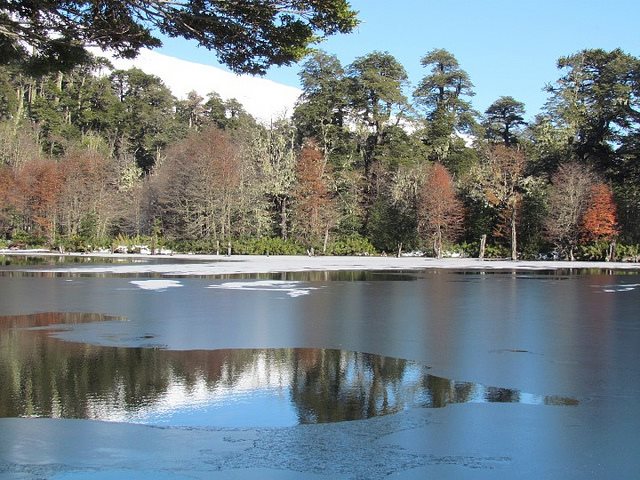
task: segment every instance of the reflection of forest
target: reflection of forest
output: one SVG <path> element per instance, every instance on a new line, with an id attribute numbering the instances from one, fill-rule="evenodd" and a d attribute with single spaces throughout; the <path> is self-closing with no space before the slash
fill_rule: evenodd
<path id="1" fill-rule="evenodd" d="M 416 378 L 408 379 L 405 373 L 407 368 L 427 370 L 405 360 L 360 353 L 331 350 L 297 350 L 291 389 L 293 399 L 298 409 L 300 423 L 319 423 L 366 418 L 396 412 L 413 404 L 417 387 Z M 425 374 L 421 371 L 419 377 Z"/>
<path id="2" fill-rule="evenodd" d="M 166 406 L 170 392 L 181 391 L 183 396 L 180 406 L 188 406 L 204 386 L 210 401 L 233 401 L 233 391 L 242 391 L 244 395 L 260 391 L 289 392 L 285 396 L 297 413 L 300 423 L 331 422 L 365 418 L 392 413 L 414 406 L 440 407 L 453 403 L 472 401 L 516 402 L 520 400 L 520 392 L 452 381 L 426 374 L 427 368 L 406 360 L 338 350 L 298 349 L 183 351 L 167 351 L 148 348 L 113 348 L 63 342 L 48 336 L 45 331 L 24 328 L 112 319 L 95 314 L 73 314 L 45 313 L 25 316 L 0 317 L 0 417 L 37 416 L 73 418 L 126 419 L 143 409 L 148 410 L 163 402 Z M 565 403 L 565 399 L 541 397 L 540 403 Z"/>

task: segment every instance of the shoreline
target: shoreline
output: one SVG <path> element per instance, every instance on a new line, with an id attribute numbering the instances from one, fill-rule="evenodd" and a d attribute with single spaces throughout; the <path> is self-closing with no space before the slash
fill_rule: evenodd
<path id="1" fill-rule="evenodd" d="M 572 269 L 588 269 L 633 271 L 640 270 L 640 263 L 632 262 L 597 262 L 553 260 L 549 261 L 543 260 L 521 261 L 468 258 L 452 258 L 438 259 L 427 257 L 337 256 L 255 256 L 236 255 L 230 256 L 177 254 L 169 256 L 163 255 L 92 253 L 82 254 L 39 251 L 12 251 L 0 250 L 0 255 L 17 256 L 70 257 L 117 259 L 135 259 L 164 260 L 160 263 L 118 264 L 69 266 L 63 265 L 46 268 L 37 268 L 37 272 L 133 273 L 154 273 L 166 275 L 212 275 L 251 274 L 315 271 L 376 271 L 411 270 L 415 271 L 436 269 L 451 270 L 473 270 L 550 271 Z M 26 267 L 19 270 L 36 270 Z"/>

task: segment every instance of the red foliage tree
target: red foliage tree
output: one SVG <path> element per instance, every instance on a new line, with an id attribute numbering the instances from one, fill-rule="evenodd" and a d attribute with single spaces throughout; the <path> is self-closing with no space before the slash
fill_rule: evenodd
<path id="1" fill-rule="evenodd" d="M 36 236 L 42 236 L 51 243 L 55 242 L 58 218 L 58 205 L 62 184 L 61 170 L 56 162 L 51 160 L 37 160 L 29 162 L 22 166 L 17 173 L 17 187 L 19 196 L 18 203 L 23 219 L 23 229 Z"/>
<path id="2" fill-rule="evenodd" d="M 16 206 L 16 184 L 13 172 L 11 168 L 7 166 L 0 166 L 0 237 L 6 237 L 10 233 L 12 226 L 12 214 L 15 210 Z"/>
<path id="3" fill-rule="evenodd" d="M 582 220 L 582 228 L 583 238 L 587 241 L 599 241 L 597 240 L 611 241 L 618 235 L 616 206 L 610 186 L 603 183 L 596 183 L 590 187 L 589 203 L 583 215 Z"/>
<path id="4" fill-rule="evenodd" d="M 437 163 L 429 168 L 424 182 L 419 192 L 417 209 L 418 213 L 418 226 L 420 233 L 430 238 L 433 242 L 433 249 L 438 258 L 442 257 L 443 242 L 453 240 L 462 232 L 464 217 L 464 212 L 462 203 L 457 197 L 452 176 L 442 164 Z"/>
<path id="5" fill-rule="evenodd" d="M 325 248 L 329 231 L 334 223 L 333 206 L 333 196 L 329 187 L 329 174 L 324 155 L 315 144 L 309 143 L 302 148 L 296 166 L 296 184 L 293 194 L 294 203 L 293 212 L 293 230 L 297 237 L 304 242 L 311 245 L 317 244 L 324 237 Z"/>

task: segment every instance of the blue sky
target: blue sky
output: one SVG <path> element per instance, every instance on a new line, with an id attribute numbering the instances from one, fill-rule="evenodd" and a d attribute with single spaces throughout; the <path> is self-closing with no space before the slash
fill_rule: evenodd
<path id="1" fill-rule="evenodd" d="M 420 65 L 420 58 L 433 48 L 445 48 L 454 54 L 475 85 L 476 96 L 472 100 L 474 107 L 483 112 L 498 96 L 509 95 L 525 103 L 528 118 L 534 116 L 542 107 L 547 97 L 542 87 L 560 77 L 555 63 L 559 57 L 571 54 L 586 48 L 620 49 L 635 56 L 640 56 L 640 0 L 459 0 L 455 1 L 413 0 L 352 0 L 351 4 L 360 14 L 361 24 L 353 34 L 332 37 L 320 45 L 321 49 L 336 55 L 344 65 L 375 50 L 388 52 L 395 56 L 408 72 L 410 81 L 414 86 L 427 73 Z M 213 54 L 188 42 L 169 39 L 160 52 L 187 60 L 218 66 Z M 285 68 L 272 68 L 265 78 L 298 87 L 299 65 Z"/>

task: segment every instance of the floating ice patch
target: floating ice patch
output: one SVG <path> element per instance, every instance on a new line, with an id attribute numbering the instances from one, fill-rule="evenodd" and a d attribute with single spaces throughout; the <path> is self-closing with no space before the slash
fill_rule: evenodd
<path id="1" fill-rule="evenodd" d="M 239 290 L 248 291 L 274 291 L 286 293 L 289 297 L 297 297 L 310 294 L 311 290 L 315 290 L 317 288 L 302 286 L 302 282 L 277 280 L 255 280 L 257 281 L 241 282 L 227 282 L 215 285 L 211 285 L 206 288 L 215 289 Z"/>
<path id="2" fill-rule="evenodd" d="M 138 281 L 130 281 L 131 284 L 135 285 L 140 288 L 146 290 L 164 290 L 168 288 L 175 287 L 180 287 L 184 286 L 178 281 L 174 280 L 140 280 Z"/>
<path id="3" fill-rule="evenodd" d="M 635 290 L 636 288 L 640 286 L 640 284 L 622 284 L 620 285 L 608 285 L 603 288 L 603 291 L 607 293 L 611 293 L 626 292 Z"/>

